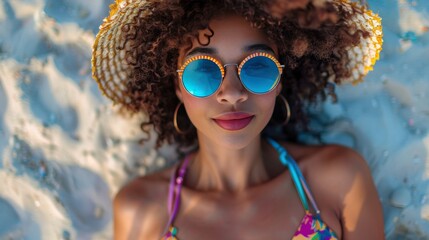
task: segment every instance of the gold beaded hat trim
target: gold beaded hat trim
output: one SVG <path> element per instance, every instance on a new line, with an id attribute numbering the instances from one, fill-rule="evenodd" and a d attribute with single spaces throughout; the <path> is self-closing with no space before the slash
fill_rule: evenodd
<path id="1" fill-rule="evenodd" d="M 93 47 L 92 56 L 92 76 L 97 82 L 103 94 L 116 103 L 127 104 L 132 100 L 126 95 L 127 89 L 126 85 L 130 68 L 125 59 L 125 49 L 122 48 L 118 49 L 117 46 L 123 46 L 124 40 L 121 39 L 122 27 L 132 22 L 135 17 L 139 14 L 139 10 L 145 6 L 146 0 L 116 0 L 110 7 L 110 12 L 109 16 L 105 18 L 96 37 Z M 376 62 L 379 58 L 379 54 L 382 48 L 382 32 L 381 19 L 379 16 L 358 3 L 347 0 L 324 0 L 331 1 L 336 5 L 351 13 L 356 12 L 352 19 L 347 22 L 351 29 L 358 29 L 369 32 L 370 36 L 366 38 L 362 38 L 359 44 L 348 49 L 348 53 L 349 61 L 347 67 L 351 71 L 351 75 L 348 79 L 343 79 L 341 83 L 350 83 L 355 84 L 361 82 L 368 72 L 372 70 Z"/>

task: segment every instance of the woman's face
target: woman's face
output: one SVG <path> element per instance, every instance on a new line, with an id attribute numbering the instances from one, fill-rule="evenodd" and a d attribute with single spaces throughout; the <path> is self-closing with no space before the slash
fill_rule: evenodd
<path id="1" fill-rule="evenodd" d="M 197 130 L 200 141 L 211 141 L 229 148 L 239 149 L 247 145 L 259 135 L 270 119 L 273 112 L 276 96 L 280 93 L 281 84 L 277 85 L 272 91 L 261 95 L 251 93 L 242 85 L 235 65 L 230 65 L 226 68 L 225 76 L 221 85 L 215 93 L 205 98 L 198 98 L 188 93 L 184 88 L 180 79 L 175 92 L 184 105 L 187 113 L 191 121 Z M 232 14 L 210 21 L 209 25 L 214 33 L 208 45 L 202 46 L 197 39 L 193 40 L 192 49 L 181 48 L 178 63 L 178 69 L 190 57 L 202 55 L 210 55 L 218 60 L 223 64 L 238 64 L 246 57 L 252 53 L 259 52 L 266 52 L 278 57 L 277 48 L 262 31 L 251 27 L 249 23 L 243 18 Z M 209 40 L 204 35 L 212 35 L 208 29 L 200 32 L 199 40 L 203 45 Z"/>

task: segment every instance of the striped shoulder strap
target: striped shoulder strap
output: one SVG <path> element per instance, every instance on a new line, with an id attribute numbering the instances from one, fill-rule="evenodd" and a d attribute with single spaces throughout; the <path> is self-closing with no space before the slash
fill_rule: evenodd
<path id="1" fill-rule="evenodd" d="M 317 215 L 319 215 L 320 211 L 309 188 L 307 183 L 302 174 L 296 162 L 282 146 L 277 142 L 271 138 L 267 138 L 268 142 L 275 148 L 279 155 L 280 160 L 282 164 L 289 168 L 293 181 L 297 189 L 300 198 L 306 213 L 310 212 L 306 196 L 306 193 Z"/>

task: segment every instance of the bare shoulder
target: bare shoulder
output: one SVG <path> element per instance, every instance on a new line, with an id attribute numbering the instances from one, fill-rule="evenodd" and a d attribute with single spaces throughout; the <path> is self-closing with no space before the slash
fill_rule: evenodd
<path id="1" fill-rule="evenodd" d="M 338 219 L 341 227 L 341 234 L 343 239 L 384 239 L 384 232 L 382 208 L 374 182 L 367 161 L 356 151 L 348 147 L 339 145 L 331 144 L 332 145 L 314 146 L 302 146 L 302 150 L 308 154 L 298 163 L 307 181 L 320 208 L 332 212 L 325 215 L 334 219 L 333 216 Z"/>
<path id="2" fill-rule="evenodd" d="M 115 239 L 154 239 L 159 238 L 163 230 L 164 225 L 168 219 L 167 204 L 169 177 L 175 167 L 171 167 L 162 171 L 137 178 L 124 185 L 115 196 L 113 204 L 114 214 L 114 233 Z"/>
<path id="3" fill-rule="evenodd" d="M 349 147 L 333 144 L 317 146 L 302 146 L 302 151 L 308 153 L 298 163 L 306 179 L 313 188 L 315 192 L 322 190 L 324 194 L 321 195 L 331 198 L 330 201 L 332 203 L 336 202 L 336 212 L 339 213 L 341 206 L 338 201 L 344 200 L 345 196 L 352 187 L 356 187 L 355 183 L 358 180 L 367 185 L 373 185 L 373 182 L 370 170 L 366 161 L 359 153 Z"/>
<path id="4" fill-rule="evenodd" d="M 321 145 L 302 145 L 291 143 L 283 143 L 283 145 L 297 162 L 305 178 L 314 192 L 323 191 L 319 194 L 314 195 L 327 195 L 338 198 L 345 194 L 356 177 L 366 178 L 370 184 L 372 181 L 370 170 L 366 161 L 358 152 L 348 147 L 335 144 Z M 329 190 L 335 192 L 335 194 L 330 194 Z M 334 199 L 329 199 L 332 204 Z"/>
<path id="5" fill-rule="evenodd" d="M 327 181 L 337 179 L 342 179 L 345 183 L 354 180 L 358 176 L 367 178 L 371 176 L 370 170 L 366 161 L 358 152 L 348 147 L 334 144 L 312 147 L 314 149 L 309 156 L 302 164 L 305 169 L 308 173 L 308 175 L 318 175 L 322 174 L 328 178 Z M 327 176 L 333 176 L 330 178 Z"/>

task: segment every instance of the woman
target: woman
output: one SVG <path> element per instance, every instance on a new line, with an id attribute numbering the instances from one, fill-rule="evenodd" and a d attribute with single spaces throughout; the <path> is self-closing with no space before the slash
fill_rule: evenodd
<path id="1" fill-rule="evenodd" d="M 297 143 L 297 137 L 300 131 L 306 130 L 305 105 L 326 99 L 327 94 L 335 99 L 334 83 L 359 82 L 373 66 L 381 49 L 381 29 L 378 17 L 364 8 L 345 0 L 243 1 L 152 0 L 146 1 L 123 1 L 112 5 L 110 16 L 101 27 L 94 46 L 93 57 L 93 74 L 104 94 L 128 112 L 145 112 L 149 119 L 142 123 L 142 130 L 148 133 L 150 125 L 157 133 L 158 147 L 164 142 L 177 143 L 178 149 L 185 157 L 166 170 L 135 179 L 121 189 L 114 200 L 114 239 L 349 239 L 384 239 L 382 212 L 375 187 L 365 160 L 353 150 L 339 145 L 308 146 Z M 288 141 L 273 140 L 282 138 Z"/>

